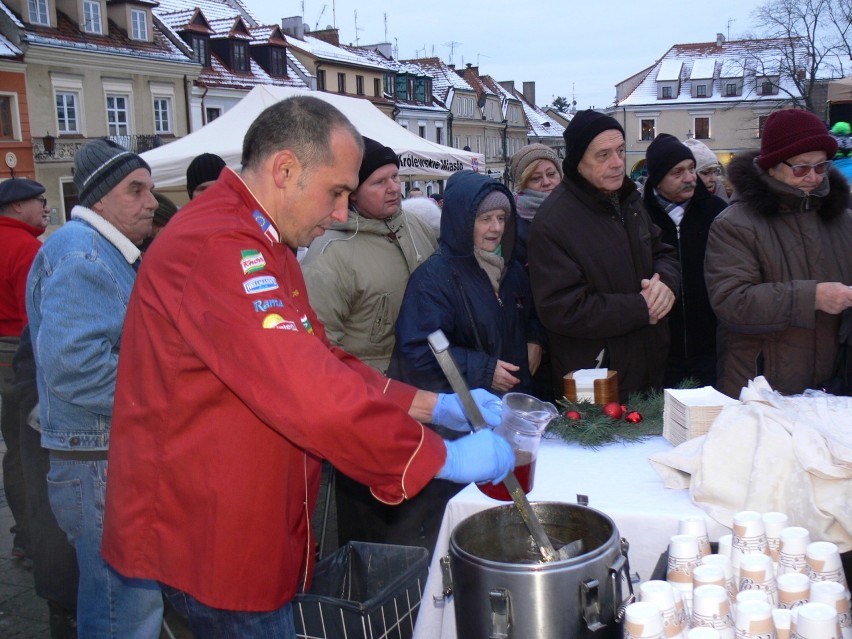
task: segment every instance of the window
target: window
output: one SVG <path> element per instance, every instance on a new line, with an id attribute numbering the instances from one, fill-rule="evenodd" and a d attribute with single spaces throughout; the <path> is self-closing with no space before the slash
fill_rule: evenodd
<path id="1" fill-rule="evenodd" d="M 454 139 L 454 147 L 456 148 L 460 148 L 460 138 L 459 136 L 455 136 Z"/>
<path id="2" fill-rule="evenodd" d="M 710 117 L 696 117 L 694 120 L 695 139 L 710 139 Z"/>
<path id="3" fill-rule="evenodd" d="M 171 114 L 172 110 L 171 103 L 171 99 L 167 97 L 154 97 L 153 105 L 154 107 L 154 129 L 157 134 L 172 133 Z"/>
<path id="4" fill-rule="evenodd" d="M 222 111 L 220 107 L 206 107 L 205 110 L 206 121 L 207 123 L 211 122 L 215 120 L 221 116 Z"/>
<path id="5" fill-rule="evenodd" d="M 13 124 L 13 96 L 9 95 L 0 95 L 0 140 L 13 140 L 15 136 Z"/>
<path id="6" fill-rule="evenodd" d="M 196 35 L 191 38 L 191 43 L 193 51 L 193 59 L 206 67 L 210 67 L 211 65 L 209 42 L 206 37 Z"/>
<path id="7" fill-rule="evenodd" d="M 147 14 L 145 11 L 137 9 L 131 9 L 131 38 L 135 40 L 148 41 L 148 35 Z"/>
<path id="8" fill-rule="evenodd" d="M 324 91 L 326 88 L 326 71 L 321 69 L 317 71 L 317 90 Z"/>
<path id="9" fill-rule="evenodd" d="M 271 75 L 278 77 L 287 77 L 286 62 L 286 50 L 278 47 L 272 47 L 270 50 L 270 59 L 271 67 L 270 71 Z"/>
<path id="10" fill-rule="evenodd" d="M 124 95 L 107 94 L 106 99 L 107 122 L 108 128 L 108 135 L 113 136 L 130 134 L 129 104 L 128 96 Z"/>
<path id="11" fill-rule="evenodd" d="M 356 95 L 364 95 L 364 77 L 361 75 L 356 75 Z"/>
<path id="12" fill-rule="evenodd" d="M 337 73 L 337 92 L 342 94 L 346 92 L 346 73 Z"/>
<path id="13" fill-rule="evenodd" d="M 417 78 L 415 82 L 414 96 L 416 101 L 423 103 L 426 102 L 426 93 L 425 78 Z"/>
<path id="14" fill-rule="evenodd" d="M 466 136 L 466 147 L 470 148 L 471 146 L 471 136 Z"/>
<path id="15" fill-rule="evenodd" d="M 702 98 L 707 97 L 707 85 L 705 84 L 699 84 L 696 88 L 696 97 Z"/>
<path id="16" fill-rule="evenodd" d="M 426 126 L 422 125 L 419 125 L 418 129 L 419 135 L 420 137 L 425 139 L 426 137 Z"/>
<path id="17" fill-rule="evenodd" d="M 763 79 L 758 82 L 758 95 L 772 95 L 776 93 L 775 84 L 769 79 Z"/>
<path id="18" fill-rule="evenodd" d="M 30 21 L 31 23 L 43 25 L 50 25 L 48 10 L 48 0 L 28 0 L 28 9 Z"/>
<path id="19" fill-rule="evenodd" d="M 764 127 L 767 120 L 769 116 L 758 116 L 758 124 L 757 137 L 762 138 Z"/>
<path id="20" fill-rule="evenodd" d="M 396 95 L 398 99 L 403 100 L 408 100 L 408 84 L 406 76 L 397 76 L 396 87 Z"/>
<path id="21" fill-rule="evenodd" d="M 385 93 L 391 96 L 396 96 L 395 87 L 396 81 L 394 76 L 389 74 L 385 76 Z"/>
<path id="22" fill-rule="evenodd" d="M 239 72 L 245 73 L 249 72 L 247 45 L 244 42 L 233 42 L 233 70 Z"/>
<path id="23" fill-rule="evenodd" d="M 664 86 L 666 87 L 662 87 L 662 93 L 661 95 L 663 99 L 671 99 L 673 96 L 672 91 L 672 87 L 668 86 Z"/>
<path id="24" fill-rule="evenodd" d="M 373 89 L 374 97 L 381 97 L 381 80 L 377 78 L 374 78 L 373 83 Z"/>
<path id="25" fill-rule="evenodd" d="M 652 141 L 656 137 L 655 130 L 655 119 L 642 119 L 641 122 L 641 141 Z"/>
<path id="26" fill-rule="evenodd" d="M 442 133 L 443 135 L 443 130 L 441 127 L 437 127 L 436 130 L 436 143 L 441 144 L 443 144 Z"/>
<path id="27" fill-rule="evenodd" d="M 101 21 L 101 4 L 96 0 L 83 0 L 84 19 L 83 30 L 90 33 L 101 34 L 102 32 Z"/>
<path id="28" fill-rule="evenodd" d="M 476 141 L 476 151 L 477 153 L 481 153 L 482 144 L 482 140 L 481 136 L 477 136 Z"/>
<path id="29" fill-rule="evenodd" d="M 57 91 L 55 95 L 56 97 L 56 108 L 58 128 L 59 134 L 75 134 L 80 133 L 80 128 L 78 120 L 78 94 L 75 92 L 61 91 Z"/>
<path id="30" fill-rule="evenodd" d="M 726 83 L 725 95 L 729 97 L 739 95 L 738 87 L 738 83 Z"/>

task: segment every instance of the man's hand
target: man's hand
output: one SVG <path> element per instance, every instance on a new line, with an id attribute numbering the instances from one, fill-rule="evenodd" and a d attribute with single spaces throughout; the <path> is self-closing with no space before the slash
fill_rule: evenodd
<path id="1" fill-rule="evenodd" d="M 675 301 L 675 296 L 669 287 L 662 282 L 658 273 L 655 273 L 651 279 L 645 279 L 641 280 L 641 285 L 642 289 L 640 294 L 645 298 L 649 313 L 649 324 L 655 324 L 669 313 Z"/>
<path id="2" fill-rule="evenodd" d="M 815 309 L 830 314 L 838 314 L 842 312 L 846 309 L 852 307 L 852 287 L 843 284 L 838 282 L 825 282 L 816 284 Z"/>
<path id="3" fill-rule="evenodd" d="M 461 483 L 490 481 L 495 485 L 501 482 L 515 466 L 515 454 L 508 441 L 490 430 L 484 429 L 473 434 L 454 441 L 445 441 L 447 452 L 446 462 L 435 478 Z"/>
<path id="4" fill-rule="evenodd" d="M 492 389 L 498 392 L 504 393 L 510 390 L 515 386 L 520 383 L 520 379 L 511 374 L 519 370 L 519 366 L 500 360 L 498 360 L 495 369 L 492 380 Z"/>

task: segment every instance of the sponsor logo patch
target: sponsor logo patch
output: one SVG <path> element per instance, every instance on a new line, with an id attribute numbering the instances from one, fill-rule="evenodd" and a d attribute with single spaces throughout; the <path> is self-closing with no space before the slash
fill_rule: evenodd
<path id="1" fill-rule="evenodd" d="M 244 274 L 250 274 L 265 268 L 266 264 L 264 256 L 258 250 L 242 250 L 240 264 Z"/>
<path id="2" fill-rule="evenodd" d="M 284 308 L 284 304 L 282 300 L 275 298 L 272 299 L 256 300 L 253 303 L 254 311 L 258 313 L 266 311 L 272 308 Z"/>
<path id="3" fill-rule="evenodd" d="M 314 334 L 314 330 L 310 321 L 307 316 L 308 315 L 304 315 L 299 319 L 309 334 Z"/>
<path id="4" fill-rule="evenodd" d="M 259 276 L 250 279 L 243 282 L 244 291 L 248 294 L 253 294 L 278 289 L 279 285 L 276 278 L 271 276 Z"/>
<path id="5" fill-rule="evenodd" d="M 263 328 L 285 330 L 298 331 L 296 323 L 292 321 L 288 320 L 277 314 L 271 314 L 264 317 L 262 324 Z"/>

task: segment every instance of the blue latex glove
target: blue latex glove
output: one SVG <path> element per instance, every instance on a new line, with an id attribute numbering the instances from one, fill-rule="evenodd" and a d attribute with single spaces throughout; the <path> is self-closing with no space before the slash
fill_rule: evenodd
<path id="1" fill-rule="evenodd" d="M 491 481 L 494 485 L 500 483 L 515 466 L 515 457 L 513 449 L 507 440 L 488 429 L 483 429 L 475 433 L 454 441 L 444 441 L 447 449 L 447 457 L 444 465 L 436 477 L 460 483 Z"/>
<path id="2" fill-rule="evenodd" d="M 468 432 L 471 427 L 463 409 L 461 402 L 456 394 L 449 394 L 439 393 L 437 401 L 431 419 L 431 423 L 445 427 L 455 431 Z M 473 389 L 471 394 L 483 417 L 489 426 L 494 427 L 500 424 L 502 403 L 500 398 L 483 389 Z"/>

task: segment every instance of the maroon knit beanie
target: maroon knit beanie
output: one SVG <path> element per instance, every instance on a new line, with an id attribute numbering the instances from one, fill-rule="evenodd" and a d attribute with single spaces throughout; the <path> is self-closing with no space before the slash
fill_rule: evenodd
<path id="1" fill-rule="evenodd" d="M 767 170 L 790 158 L 803 153 L 815 151 L 824 151 L 829 159 L 833 158 L 837 150 L 837 142 L 829 132 L 825 124 L 815 115 L 808 111 L 799 109 L 786 109 L 773 112 L 768 118 L 764 126 L 760 150 L 760 154 L 757 158 L 757 163 L 762 169 Z"/>

